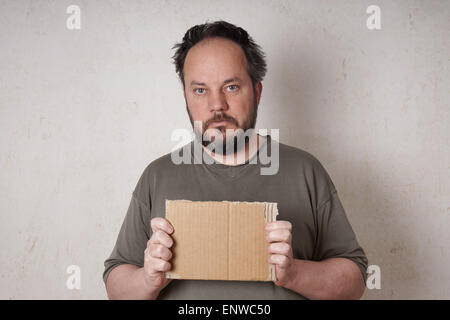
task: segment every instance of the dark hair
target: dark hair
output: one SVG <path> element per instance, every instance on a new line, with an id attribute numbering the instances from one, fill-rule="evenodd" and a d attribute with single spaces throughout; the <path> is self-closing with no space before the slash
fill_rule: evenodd
<path id="1" fill-rule="evenodd" d="M 242 48 L 247 60 L 248 69 L 248 73 L 252 80 L 254 87 L 257 82 L 262 81 L 266 73 L 266 68 L 265 55 L 260 46 L 255 43 L 245 30 L 232 24 L 222 20 L 208 23 L 192 26 L 185 34 L 181 42 L 174 45 L 171 49 L 176 49 L 176 51 L 172 58 L 176 68 L 176 71 L 184 87 L 184 64 L 188 51 L 197 43 L 205 39 L 215 37 L 222 37 L 233 41 L 238 44 Z"/>

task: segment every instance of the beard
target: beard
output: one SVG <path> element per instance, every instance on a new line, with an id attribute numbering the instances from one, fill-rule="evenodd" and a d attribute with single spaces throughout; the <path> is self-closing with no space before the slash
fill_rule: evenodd
<path id="1" fill-rule="evenodd" d="M 196 140 L 200 142 L 205 147 L 214 153 L 221 155 L 225 155 L 234 154 L 243 149 L 249 142 L 249 137 L 245 135 L 245 132 L 250 129 L 254 129 L 256 124 L 258 104 L 257 103 L 255 87 L 253 85 L 253 107 L 250 112 L 241 124 L 234 118 L 220 111 L 214 113 L 214 116 L 201 124 L 200 129 L 195 123 L 190 112 L 186 99 L 186 109 L 188 113 L 191 124 L 193 128 Z M 232 123 L 237 129 L 226 129 L 226 126 L 219 126 L 207 129 L 213 122 L 226 121 Z M 244 141 L 244 143 L 239 143 L 239 141 Z"/>

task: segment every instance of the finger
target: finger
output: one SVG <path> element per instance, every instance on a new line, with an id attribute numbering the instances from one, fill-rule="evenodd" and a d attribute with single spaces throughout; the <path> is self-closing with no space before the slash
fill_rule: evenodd
<path id="1" fill-rule="evenodd" d="M 168 220 L 160 217 L 156 217 L 151 220 L 151 228 L 153 232 L 156 232 L 157 230 L 161 230 L 169 234 L 173 233 L 174 229 L 173 227 Z"/>
<path id="2" fill-rule="evenodd" d="M 169 271 L 171 268 L 171 264 L 168 262 L 164 260 L 157 258 L 156 258 L 149 256 L 146 260 L 148 263 L 149 268 L 150 272 L 162 272 Z"/>
<path id="3" fill-rule="evenodd" d="M 268 260 L 269 263 L 274 264 L 281 268 L 285 268 L 289 266 L 290 262 L 290 260 L 287 256 L 283 255 L 274 254 L 270 256 Z"/>
<path id="4" fill-rule="evenodd" d="M 267 233 L 266 238 L 267 241 L 272 242 L 283 242 L 290 243 L 291 241 L 291 232 L 287 229 L 277 229 Z"/>
<path id="5" fill-rule="evenodd" d="M 267 223 L 266 226 L 266 230 L 270 231 L 278 229 L 287 229 L 290 231 L 292 230 L 292 226 L 291 222 L 287 221 L 279 220 L 281 221 L 276 221 Z"/>
<path id="6" fill-rule="evenodd" d="M 166 247 L 162 245 L 157 244 L 150 248 L 150 255 L 155 258 L 159 258 L 163 260 L 168 261 L 172 258 L 172 252 Z"/>
<path id="7" fill-rule="evenodd" d="M 276 242 L 270 244 L 268 249 L 269 253 L 273 254 L 277 254 L 289 256 L 291 255 L 291 247 L 288 243 L 282 242 Z"/>
<path id="8" fill-rule="evenodd" d="M 150 239 L 150 243 L 153 244 L 161 244 L 169 248 L 173 245 L 173 241 L 171 237 L 166 233 L 164 232 L 165 231 L 157 230 L 152 236 Z"/>

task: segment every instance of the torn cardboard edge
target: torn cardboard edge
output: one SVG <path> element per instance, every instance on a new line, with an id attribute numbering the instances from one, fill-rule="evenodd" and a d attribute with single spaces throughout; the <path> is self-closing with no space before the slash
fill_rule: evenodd
<path id="1" fill-rule="evenodd" d="M 169 208 L 171 204 L 190 203 L 200 203 L 204 205 L 209 204 L 222 204 L 224 203 L 229 204 L 228 209 L 227 225 L 228 231 L 227 229 L 228 234 L 227 243 L 228 248 L 227 255 L 227 277 L 222 279 L 208 279 L 208 277 L 202 278 L 184 278 L 179 274 L 175 272 L 166 272 L 165 274 L 167 279 L 187 279 L 210 280 L 220 280 L 265 281 L 276 281 L 275 265 L 267 263 L 268 265 L 268 277 L 265 279 L 230 279 L 230 266 L 231 262 L 230 255 L 230 242 L 231 244 L 230 231 L 231 229 L 229 221 L 233 207 L 242 204 L 260 204 L 264 205 L 264 217 L 265 223 L 277 221 L 276 220 L 278 213 L 277 203 L 271 202 L 260 202 L 256 201 L 252 202 L 248 201 L 203 201 L 181 200 L 166 200 L 165 215 L 167 220 Z"/>

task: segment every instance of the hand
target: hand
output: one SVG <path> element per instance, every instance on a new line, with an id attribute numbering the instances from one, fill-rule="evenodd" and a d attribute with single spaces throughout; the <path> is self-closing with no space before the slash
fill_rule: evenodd
<path id="1" fill-rule="evenodd" d="M 147 285 L 152 289 L 162 290 L 166 285 L 170 283 L 172 279 L 167 279 L 165 276 L 165 272 L 171 270 L 171 265 L 169 261 L 172 257 L 172 253 L 170 249 L 173 244 L 173 240 L 170 234 L 174 233 L 174 229 L 170 222 L 164 218 L 156 217 L 151 220 L 151 228 L 153 232 L 152 237 L 148 240 L 146 249 L 144 252 L 144 272 Z"/>
<path id="2" fill-rule="evenodd" d="M 296 270 L 293 257 L 291 243 L 292 237 L 291 233 L 292 225 L 289 221 L 274 221 L 266 224 L 266 239 L 269 243 L 269 263 L 275 264 L 275 269 L 276 279 L 274 282 L 276 285 L 285 287 L 296 277 Z"/>

